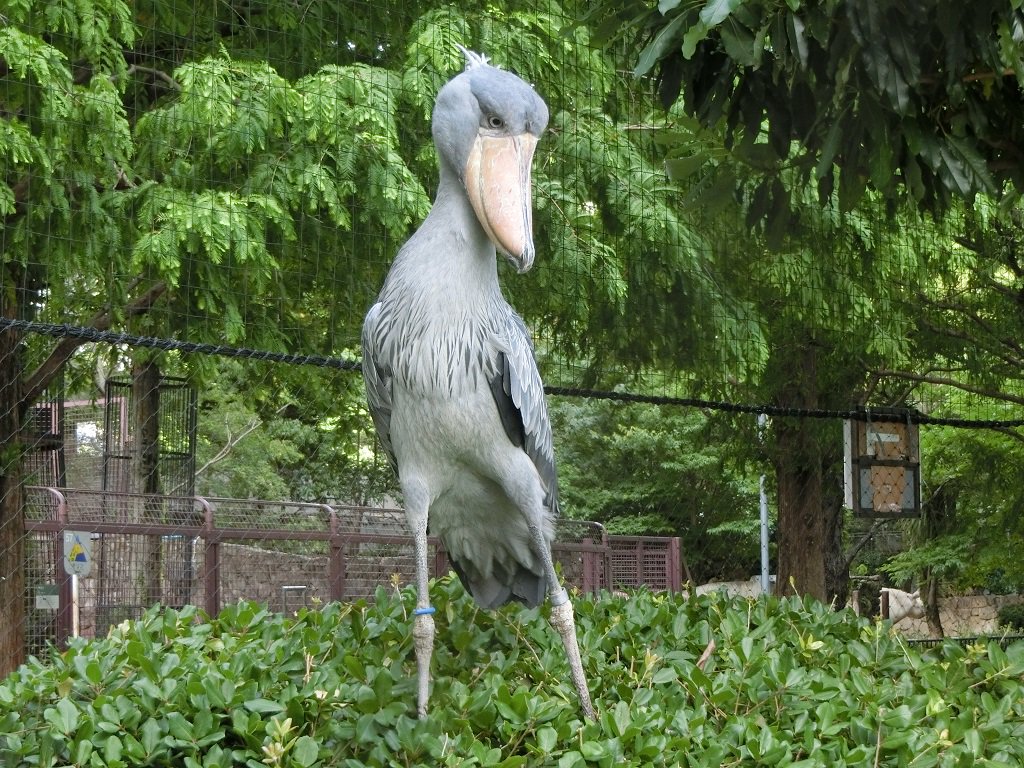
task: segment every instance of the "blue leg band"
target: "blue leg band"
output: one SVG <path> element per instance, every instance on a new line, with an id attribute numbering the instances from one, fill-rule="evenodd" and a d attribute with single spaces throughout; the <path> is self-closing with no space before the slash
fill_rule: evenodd
<path id="1" fill-rule="evenodd" d="M 412 613 L 414 616 L 427 615 L 434 614 L 436 610 L 433 606 L 426 606 L 428 607 L 418 608 L 414 609 Z"/>

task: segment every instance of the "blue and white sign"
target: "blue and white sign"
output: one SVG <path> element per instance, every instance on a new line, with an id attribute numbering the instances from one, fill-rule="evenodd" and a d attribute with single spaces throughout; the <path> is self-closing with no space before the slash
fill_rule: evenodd
<path id="1" fill-rule="evenodd" d="M 92 541 L 90 532 L 65 530 L 63 534 L 64 538 L 64 547 L 63 568 L 67 574 L 75 576 L 87 576 L 91 570 L 92 556 Z"/>

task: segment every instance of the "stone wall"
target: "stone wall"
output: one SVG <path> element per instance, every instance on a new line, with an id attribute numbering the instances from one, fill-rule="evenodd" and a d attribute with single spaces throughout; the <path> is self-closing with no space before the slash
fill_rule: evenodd
<path id="1" fill-rule="evenodd" d="M 696 586 L 693 591 L 698 595 L 714 592 L 723 592 L 729 596 L 753 598 L 759 597 L 762 593 L 760 577 L 754 576 L 747 580 L 727 581 L 710 582 Z M 774 584 L 774 575 L 771 580 Z"/>
<path id="2" fill-rule="evenodd" d="M 997 617 L 998 611 L 1006 604 L 1024 603 L 1024 595 L 969 595 L 939 598 L 940 619 L 946 637 L 970 637 L 999 634 L 1000 630 Z M 697 586 L 694 590 L 698 595 L 714 591 L 722 591 L 729 595 L 756 598 L 761 594 L 760 579 L 755 576 L 748 580 L 727 582 L 713 582 Z M 913 639 L 925 639 L 933 637 L 925 618 L 916 619 L 908 617 L 898 623 L 895 627 L 907 637 Z"/>
<path id="3" fill-rule="evenodd" d="M 949 637 L 969 637 L 996 634 L 1000 632 L 996 613 L 1005 605 L 1024 602 L 1024 595 L 970 595 L 963 596 L 939 598 L 939 609 L 940 619 L 945 635 Z M 899 630 L 912 639 L 923 639 L 933 636 L 924 618 L 918 619 L 906 618 L 897 625 Z"/>
<path id="4" fill-rule="evenodd" d="M 222 606 L 242 600 L 253 600 L 264 603 L 273 611 L 291 612 L 301 607 L 308 607 L 329 601 L 328 560 L 327 556 L 313 556 L 268 550 L 253 546 L 237 544 L 222 544 L 220 550 L 220 565 L 221 571 L 220 600 Z"/>

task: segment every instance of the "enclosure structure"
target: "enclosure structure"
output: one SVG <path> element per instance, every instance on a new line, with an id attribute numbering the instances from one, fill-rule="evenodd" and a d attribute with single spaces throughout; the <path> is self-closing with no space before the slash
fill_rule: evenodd
<path id="1" fill-rule="evenodd" d="M 660 108 L 627 45 L 602 47 L 582 3 L 266 3 L 241 15 L 234 4 L 113 4 L 124 12 L 98 27 L 89 3 L 64 5 L 68 27 L 58 34 L 33 2 L 5 5 L 3 42 L 21 64 L 6 71 L 0 100 L 3 230 L 0 265 L 0 449 L 9 483 L 0 490 L 0 614 L 19 612 L 55 545 L 23 521 L 23 485 L 97 489 L 99 474 L 62 468 L 53 447 L 63 390 L 56 373 L 65 361 L 73 398 L 95 384 L 98 362 L 123 373 L 148 362 L 164 374 L 201 379 L 199 467 L 182 467 L 188 479 L 221 451 L 236 448 L 231 460 L 201 476 L 202 492 L 164 485 L 165 494 L 363 500 L 382 490 L 370 426 L 357 373 L 360 324 L 400 246 L 425 217 L 438 178 L 429 116 L 440 85 L 462 68 L 461 42 L 530 82 L 551 108 L 534 173 L 536 264 L 528 275 L 502 274 L 511 302 L 534 334 L 546 385 L 572 394 L 552 399 L 568 427 L 557 431 L 561 494 L 598 520 L 630 516 L 631 531 L 675 531 L 687 536 L 695 574 L 751 573 L 741 547 L 756 513 L 746 473 L 765 474 L 773 494 L 779 582 L 824 598 L 845 590 L 844 543 L 850 532 L 837 498 L 838 425 L 851 401 L 877 406 L 917 405 L 929 439 L 976 444 L 958 455 L 959 506 L 948 515 L 984 558 L 1020 582 L 1019 559 L 1004 544 L 1020 534 L 1022 387 L 1018 204 L 1009 201 L 1015 221 L 1001 220 L 990 198 L 952 206 L 949 218 L 869 203 L 852 211 L 829 196 L 830 164 L 806 187 L 785 153 L 796 145 L 786 128 L 763 135 L 764 102 L 754 89 L 732 103 L 731 139 Z M 892 445 L 877 433 L 857 453 L 870 490 L 849 496 L 863 514 L 907 515 L 921 468 L 885 466 Z M 274 427 L 286 419 L 294 462 L 257 463 L 236 438 L 253 419 Z M 163 601 L 183 600 L 188 568 L 206 567 L 202 538 L 143 537 L 161 544 L 160 567 L 181 564 Z M 1017 82 L 972 71 L 949 81 L 969 94 Z M 96 566 L 126 561 L 109 532 L 96 532 Z M 171 513 L 185 530 L 203 530 L 202 511 L 190 500 Z M 142 605 L 156 577 L 99 603 Z M 223 566 L 230 545 L 258 559 L 266 539 L 218 543 Z M 313 592 L 304 576 L 284 584 L 289 606 Z M 141 428 L 127 404 L 117 413 L 119 438 Z M 827 146 L 859 146 L 833 121 Z M 642 573 L 646 551 L 623 553 L 623 562 Z M 0 629 L 0 655 L 22 643 Z M 753 413 L 772 418 L 757 442 Z M 114 471 L 106 490 L 141 490 L 124 486 Z M 270 476 L 282 486 L 271 492 L 255 487 Z M 250 469 L 250 487 L 230 482 Z M 237 415 L 235 431 L 214 429 Z M 204 599 L 193 578 L 188 599 Z M 956 437 L 937 426 L 958 421 Z"/>
<path id="2" fill-rule="evenodd" d="M 34 487 L 28 488 L 29 579 L 28 643 L 30 653 L 42 652 L 48 642 L 57 643 L 72 635 L 102 636 L 112 624 L 139 616 L 149 605 L 197 605 L 213 616 L 222 606 L 241 600 L 259 600 L 275 611 L 291 611 L 332 601 L 372 599 L 378 588 L 397 589 L 413 581 L 414 573 L 413 549 L 403 511 L 396 509 L 217 498 L 180 497 Z M 560 519 L 553 552 L 566 584 L 584 593 L 639 587 L 676 591 L 680 590 L 679 539 L 668 537 L 610 537 L 598 523 Z M 63 564 L 73 553 L 66 551 L 64 533 L 72 530 L 91 543 L 89 576 L 75 578 Z M 429 538 L 431 577 L 448 574 L 449 562 L 439 539 Z"/>

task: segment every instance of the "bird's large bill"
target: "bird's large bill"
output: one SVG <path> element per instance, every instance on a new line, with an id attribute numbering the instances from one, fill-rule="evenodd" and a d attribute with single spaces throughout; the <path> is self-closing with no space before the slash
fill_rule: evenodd
<path id="1" fill-rule="evenodd" d="M 495 245 L 510 258 L 519 272 L 526 272 L 532 265 L 535 254 L 532 233 L 531 187 L 531 164 L 538 137 L 528 133 L 510 137 L 478 136 L 469 154 L 465 171 L 465 181 L 469 199 L 480 222 Z"/>

